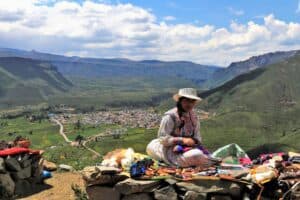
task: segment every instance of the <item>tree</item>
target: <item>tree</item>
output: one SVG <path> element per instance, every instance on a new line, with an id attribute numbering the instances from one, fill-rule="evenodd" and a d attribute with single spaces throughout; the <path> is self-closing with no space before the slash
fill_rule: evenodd
<path id="1" fill-rule="evenodd" d="M 80 120 L 76 120 L 78 121 L 75 123 L 74 129 L 79 130 L 81 128 L 81 124 Z"/>
<path id="2" fill-rule="evenodd" d="M 77 135 L 75 139 L 75 141 L 79 143 L 80 145 L 83 139 L 84 141 L 84 137 L 80 135 Z"/>

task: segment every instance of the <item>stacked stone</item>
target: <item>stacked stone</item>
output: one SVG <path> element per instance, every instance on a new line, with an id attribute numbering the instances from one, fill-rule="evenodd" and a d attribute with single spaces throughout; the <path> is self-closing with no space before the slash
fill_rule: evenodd
<path id="1" fill-rule="evenodd" d="M 42 164 L 41 155 L 37 154 L 22 153 L 20 154 L 0 157 L 0 199 L 10 199 L 19 196 L 27 195 L 29 193 L 34 189 L 34 185 L 40 183 L 42 180 L 41 174 L 42 172 Z"/>
<path id="2" fill-rule="evenodd" d="M 214 200 L 223 199 L 243 199 L 243 196 L 245 185 L 223 180 L 205 180 L 179 181 L 174 179 L 154 180 L 137 180 L 130 178 L 125 174 L 117 173 L 117 169 L 104 167 L 87 167 L 82 171 L 86 186 L 86 190 L 90 200 L 102 200 L 106 199 L 115 200 L 150 200 L 154 199 L 159 200 L 175 200 L 180 199 L 189 200 L 216 199 Z"/>

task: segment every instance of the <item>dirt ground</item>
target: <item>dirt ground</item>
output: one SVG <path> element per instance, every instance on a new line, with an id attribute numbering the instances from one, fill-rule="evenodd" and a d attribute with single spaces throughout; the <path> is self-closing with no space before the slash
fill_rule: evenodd
<path id="1" fill-rule="evenodd" d="M 82 178 L 80 174 L 78 173 L 72 172 L 56 173 L 56 172 L 52 174 L 52 178 L 45 180 L 45 184 L 40 186 L 40 188 L 36 188 L 37 192 L 29 196 L 22 198 L 17 199 L 20 200 L 74 200 L 75 198 L 74 192 L 71 187 L 72 184 L 76 184 L 82 189 L 84 189 L 84 183 Z"/>

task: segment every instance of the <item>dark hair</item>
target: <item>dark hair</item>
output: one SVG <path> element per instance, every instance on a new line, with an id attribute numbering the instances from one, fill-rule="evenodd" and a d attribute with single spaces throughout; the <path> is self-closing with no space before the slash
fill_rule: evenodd
<path id="1" fill-rule="evenodd" d="M 178 114 L 181 119 L 183 112 L 185 112 L 185 110 L 183 108 L 181 103 L 183 99 L 188 99 L 185 97 L 180 97 L 176 104 L 177 110 L 178 110 Z M 184 125 L 184 120 L 180 125 L 179 129 L 180 127 L 181 129 Z"/>
<path id="2" fill-rule="evenodd" d="M 183 108 L 181 103 L 184 98 L 185 100 L 185 97 L 180 97 L 176 104 L 176 106 L 178 110 L 179 117 L 181 117 L 183 113 L 185 110 Z"/>

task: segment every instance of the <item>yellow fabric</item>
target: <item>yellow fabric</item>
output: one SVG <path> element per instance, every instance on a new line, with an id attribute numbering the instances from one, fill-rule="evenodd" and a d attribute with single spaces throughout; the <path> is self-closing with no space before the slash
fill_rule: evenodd
<path id="1" fill-rule="evenodd" d="M 288 152 L 289 157 L 300 156 L 300 153 L 292 152 Z"/>

